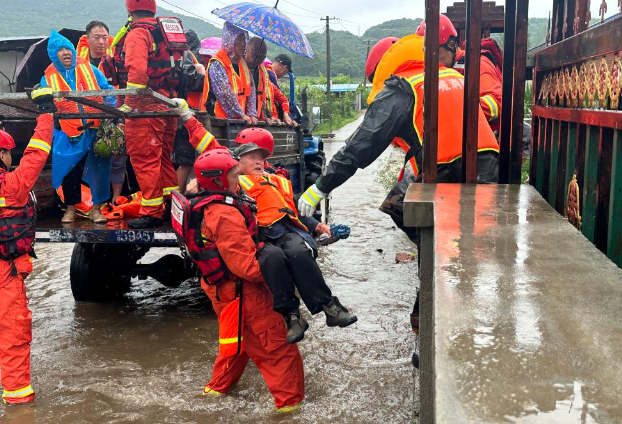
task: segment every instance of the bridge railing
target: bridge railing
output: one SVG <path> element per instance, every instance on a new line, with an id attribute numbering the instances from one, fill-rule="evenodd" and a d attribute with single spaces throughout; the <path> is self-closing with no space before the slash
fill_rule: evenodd
<path id="1" fill-rule="evenodd" d="M 615 263 L 622 268 L 622 115 L 620 97 L 622 86 L 622 18 L 617 18 L 560 41 L 537 53 L 534 71 L 534 88 L 530 175 L 530 182 L 538 191 L 559 213 L 564 215 L 592 242 Z"/>

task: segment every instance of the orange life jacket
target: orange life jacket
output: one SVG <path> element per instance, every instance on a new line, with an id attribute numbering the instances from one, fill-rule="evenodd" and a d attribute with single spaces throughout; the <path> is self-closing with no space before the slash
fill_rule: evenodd
<path id="1" fill-rule="evenodd" d="M 251 75 L 246 62 L 242 58 L 238 63 L 239 75 L 235 70 L 232 63 L 225 50 L 221 49 L 210 60 L 208 67 L 201 99 L 201 111 L 205 111 L 210 92 L 209 67 L 215 61 L 219 62 L 226 70 L 230 85 L 233 91 L 237 96 L 239 104 L 244 112 L 246 109 L 246 103 L 251 93 L 252 84 L 251 83 Z M 213 112 L 215 117 L 222 118 L 228 118 L 226 113 L 216 98 Z"/>
<path id="2" fill-rule="evenodd" d="M 464 77 L 455 70 L 439 64 L 438 129 L 438 153 L 437 160 L 438 164 L 450 163 L 462 156 L 463 115 Z M 396 74 L 409 82 L 412 87 L 415 98 L 413 120 L 414 127 L 420 142 L 423 143 L 423 103 L 424 63 L 419 61 L 412 61 L 400 68 Z M 478 140 L 478 152 L 487 151 L 499 152 L 499 147 L 496 139 L 480 106 L 479 111 Z"/>
<path id="3" fill-rule="evenodd" d="M 95 90 L 100 90 L 97 80 L 90 63 L 81 57 L 77 57 L 75 70 L 76 76 L 76 91 Z M 60 125 L 62 130 L 70 137 L 75 137 L 81 135 L 89 122 L 93 124 L 88 127 L 93 128 L 97 128 L 100 124 L 99 120 L 92 120 L 88 121 L 85 119 L 60 119 Z M 55 91 L 73 91 L 67 83 L 62 76 L 56 69 L 52 63 L 45 71 L 46 84 Z M 97 109 L 82 105 L 78 106 L 75 102 L 67 101 L 64 99 L 55 99 L 56 107 L 60 113 L 79 113 L 83 111 L 97 113 Z"/>
<path id="4" fill-rule="evenodd" d="M 202 92 L 188 91 L 186 97 L 187 102 L 190 107 L 196 110 L 199 110 L 201 102 Z M 195 55 L 191 52 L 188 53 L 190 53 L 192 58 L 195 65 L 199 63 Z M 207 74 L 205 78 L 207 79 Z"/>
<path id="5" fill-rule="evenodd" d="M 87 38 L 87 35 L 82 35 L 80 38 L 78 43 L 76 47 L 76 51 L 78 56 L 83 58 L 88 61 L 89 59 L 89 53 L 90 49 Z M 108 46 L 106 53 L 111 56 L 113 56 L 114 52 L 112 48 L 112 44 L 115 37 L 109 35 Z M 101 62 L 100 65 L 101 67 Z"/>
<path id="6" fill-rule="evenodd" d="M 308 231 L 307 227 L 300 221 L 298 215 L 293 197 L 293 192 L 291 181 L 279 175 L 243 175 L 239 177 L 239 183 L 249 196 L 257 202 L 257 219 L 261 227 L 267 227 L 272 225 L 287 216 L 293 224 L 305 231 Z"/>
<path id="7" fill-rule="evenodd" d="M 392 142 L 393 145 L 401 149 L 406 153 L 408 153 L 410 149 L 410 147 L 407 142 L 400 137 L 395 137 Z M 415 177 L 417 177 L 419 173 L 418 167 L 414 156 L 409 159 L 409 161 L 411 164 Z"/>
<path id="8" fill-rule="evenodd" d="M 274 92 L 268 71 L 265 65 L 261 64 L 259 67 L 259 84 L 256 91 L 257 103 L 257 112 L 260 120 L 264 120 L 268 117 L 264 115 L 264 105 L 266 110 L 269 111 L 274 117 L 276 109 L 274 102 Z"/>

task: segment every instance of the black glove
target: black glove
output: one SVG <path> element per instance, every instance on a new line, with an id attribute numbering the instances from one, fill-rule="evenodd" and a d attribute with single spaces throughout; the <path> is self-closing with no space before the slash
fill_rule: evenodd
<path id="1" fill-rule="evenodd" d="M 53 90 L 49 87 L 45 87 L 41 88 L 37 88 L 27 92 L 29 97 L 37 106 L 38 110 L 42 113 L 55 113 L 57 109 L 54 103 Z"/>

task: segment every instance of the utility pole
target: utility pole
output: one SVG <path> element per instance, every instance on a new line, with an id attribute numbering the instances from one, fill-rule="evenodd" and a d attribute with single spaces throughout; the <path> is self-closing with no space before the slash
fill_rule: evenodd
<path id="1" fill-rule="evenodd" d="M 326 96 L 328 104 L 329 122 L 329 129 L 332 134 L 332 119 L 331 96 L 331 77 L 330 64 L 331 60 L 330 47 L 330 21 L 336 19 L 335 17 L 331 18 L 328 15 L 324 18 L 319 18 L 326 21 L 326 58 L 326 73 L 327 71 L 326 80 Z"/>
<path id="2" fill-rule="evenodd" d="M 365 62 L 369 56 L 370 50 L 370 44 L 371 40 L 369 38 L 367 41 L 367 53 L 365 57 Z M 362 86 L 365 87 L 367 82 L 366 80 L 367 78 L 364 71 Z"/>

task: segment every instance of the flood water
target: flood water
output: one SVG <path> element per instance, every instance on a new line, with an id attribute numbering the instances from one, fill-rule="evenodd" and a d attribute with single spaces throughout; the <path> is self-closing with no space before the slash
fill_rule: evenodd
<path id="1" fill-rule="evenodd" d="M 175 289 L 166 288 L 154 280 L 133 281 L 131 289 L 123 299 L 111 304 L 76 303 L 72 296 L 69 281 L 69 265 L 73 244 L 38 244 L 35 270 L 26 282 L 33 314 L 32 382 L 37 398 L 33 405 L 0 407 L 0 422 L 16 424 L 45 423 L 331 423 L 409 423 L 413 421 L 413 370 L 410 360 L 415 340 L 408 324 L 416 286 L 416 262 L 395 264 L 395 252 L 414 252 L 414 246 L 378 208 L 386 192 L 374 179 L 375 162 L 334 192 L 332 198 L 331 222 L 350 224 L 351 238 L 321 249 L 319 262 L 329 285 L 344 305 L 358 314 L 358 322 L 347 329 L 326 328 L 323 313 L 312 317 L 304 310 L 311 327 L 299 346 L 303 356 L 306 379 L 306 399 L 299 410 L 290 414 L 277 413 L 270 393 L 256 367 L 251 362 L 239 383 L 227 395 L 216 398 L 201 396 L 202 388 L 209 379 L 218 348 L 217 320 L 204 293 L 196 283 L 187 282 Z M 327 155 L 332 155 L 356 126 L 356 122 L 338 132 L 336 141 L 326 143 Z M 166 249 L 156 249 L 146 255 L 143 262 L 156 260 Z"/>

